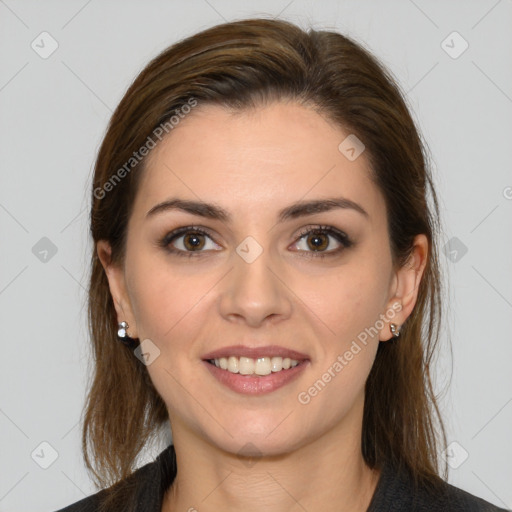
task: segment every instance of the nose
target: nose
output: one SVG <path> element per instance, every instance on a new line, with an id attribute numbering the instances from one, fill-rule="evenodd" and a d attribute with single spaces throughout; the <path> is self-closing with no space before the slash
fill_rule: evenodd
<path id="1" fill-rule="evenodd" d="M 237 253 L 233 254 L 234 267 L 222 281 L 222 288 L 219 300 L 220 314 L 226 319 L 232 322 L 246 323 L 249 327 L 258 327 L 266 323 L 273 323 L 281 321 L 289 317 L 292 311 L 291 290 L 286 284 L 286 279 L 280 266 L 272 262 L 267 251 L 263 251 L 254 261 L 248 262 Z"/>

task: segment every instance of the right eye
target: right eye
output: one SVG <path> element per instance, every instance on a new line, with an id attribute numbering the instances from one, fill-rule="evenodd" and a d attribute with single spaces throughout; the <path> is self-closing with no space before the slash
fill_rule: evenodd
<path id="1" fill-rule="evenodd" d="M 207 248 L 208 243 L 205 238 L 210 240 L 214 246 L 220 247 L 213 242 L 212 238 L 206 230 L 196 226 L 189 226 L 185 227 L 179 228 L 165 235 L 165 237 L 160 241 L 160 245 L 170 252 L 179 256 L 192 257 L 197 257 L 203 252 L 211 250 L 218 250 L 213 247 Z"/>

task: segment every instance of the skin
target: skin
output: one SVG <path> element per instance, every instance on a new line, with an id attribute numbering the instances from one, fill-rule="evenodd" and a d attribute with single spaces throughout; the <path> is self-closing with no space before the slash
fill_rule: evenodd
<path id="1" fill-rule="evenodd" d="M 401 326 L 413 310 L 429 247 L 425 235 L 417 235 L 410 261 L 405 267 L 393 269 L 384 197 L 371 179 L 365 153 L 351 162 L 337 148 L 348 134 L 311 109 L 292 102 L 278 102 L 251 110 L 234 113 L 222 107 L 200 105 L 150 154 L 129 221 L 126 258 L 122 268 L 110 264 L 110 248 L 107 241 L 99 241 L 97 251 L 107 274 L 119 321 L 129 322 L 129 336 L 151 340 L 161 353 L 146 369 L 168 408 L 179 470 L 176 480 L 166 494 L 162 510 L 244 511 L 366 511 L 380 474 L 366 466 L 360 448 L 365 382 L 373 363 L 379 342 L 391 339 L 389 321 Z M 209 351 L 240 343 L 255 346 L 276 344 L 308 354 L 310 361 L 300 376 L 285 386 L 263 396 L 240 395 L 221 384 L 207 370 L 201 358 Z M 393 306 L 402 308 L 369 340 L 345 367 L 306 405 L 297 400 L 299 393 L 308 390 L 366 328 L 373 326 L 382 314 L 387 318 Z M 361 204 L 368 216 L 351 209 L 337 209 L 277 223 L 277 212 L 296 201 L 327 198 L 339 195 Z M 174 210 L 146 217 L 151 207 L 172 197 L 217 203 L 233 215 L 231 224 Z M 158 244 L 166 234 L 182 226 L 202 226 L 212 234 L 200 238 L 202 252 L 190 258 L 174 255 Z M 301 229 L 321 225 L 331 226 L 345 232 L 354 244 L 326 258 L 315 257 L 314 237 L 300 236 Z M 235 249 L 249 235 L 263 248 L 263 253 L 250 264 L 240 257 Z M 324 253 L 343 247 L 333 236 L 325 234 L 320 241 Z M 193 245 L 182 236 L 171 243 L 176 248 L 193 253 Z M 252 443 L 260 456 L 249 464 L 247 443 Z"/>

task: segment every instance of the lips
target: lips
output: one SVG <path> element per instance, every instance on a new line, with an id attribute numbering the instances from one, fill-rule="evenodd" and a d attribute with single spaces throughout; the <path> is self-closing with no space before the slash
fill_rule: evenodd
<path id="1" fill-rule="evenodd" d="M 277 390 L 294 381 L 308 368 L 310 360 L 306 354 L 297 351 L 274 345 L 253 348 L 242 345 L 236 345 L 219 349 L 208 353 L 203 356 L 203 363 L 212 376 L 224 386 L 238 393 L 249 395 L 260 395 L 270 393 Z M 219 362 L 226 367 L 226 359 L 235 360 L 241 359 L 247 359 L 243 364 L 249 364 L 254 360 L 265 359 L 268 366 L 268 359 L 282 360 L 278 368 L 273 368 L 271 372 L 265 371 L 261 375 L 249 374 L 243 374 L 242 363 L 239 371 L 235 367 L 236 373 L 225 368 L 217 367 L 215 363 Z"/>
<path id="2" fill-rule="evenodd" d="M 300 362 L 309 360 L 308 355 L 297 351 L 274 345 L 258 347 L 249 347 L 242 345 L 237 345 L 233 346 L 225 347 L 205 354 L 202 358 L 205 361 L 219 359 L 223 357 L 227 358 L 231 356 L 240 357 L 245 357 L 253 359 L 256 359 L 264 357 L 278 357 L 294 359 Z"/>
<path id="3" fill-rule="evenodd" d="M 235 374 L 217 367 L 209 362 L 205 361 L 203 363 L 210 374 L 224 386 L 239 394 L 252 395 L 261 395 L 273 392 L 292 382 L 300 376 L 308 367 L 308 362 L 301 363 L 294 367 L 287 370 L 284 370 L 264 376 Z"/>

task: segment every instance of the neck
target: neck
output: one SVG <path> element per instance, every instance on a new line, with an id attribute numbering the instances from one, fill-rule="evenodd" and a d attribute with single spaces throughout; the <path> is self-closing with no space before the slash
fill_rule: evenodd
<path id="1" fill-rule="evenodd" d="M 243 510 L 249 512 L 264 512 L 317 510 L 343 512 L 366 512 L 380 476 L 379 471 L 370 469 L 365 463 L 360 450 L 361 430 L 351 428 L 342 433 L 339 428 L 330 431 L 315 441 L 282 455 L 242 461 L 237 455 L 225 451 L 180 429 L 177 436 L 173 431 L 178 473 L 175 480 L 165 496 L 162 512 L 182 510 L 187 511 L 212 512 L 220 510 L 227 512 Z"/>

